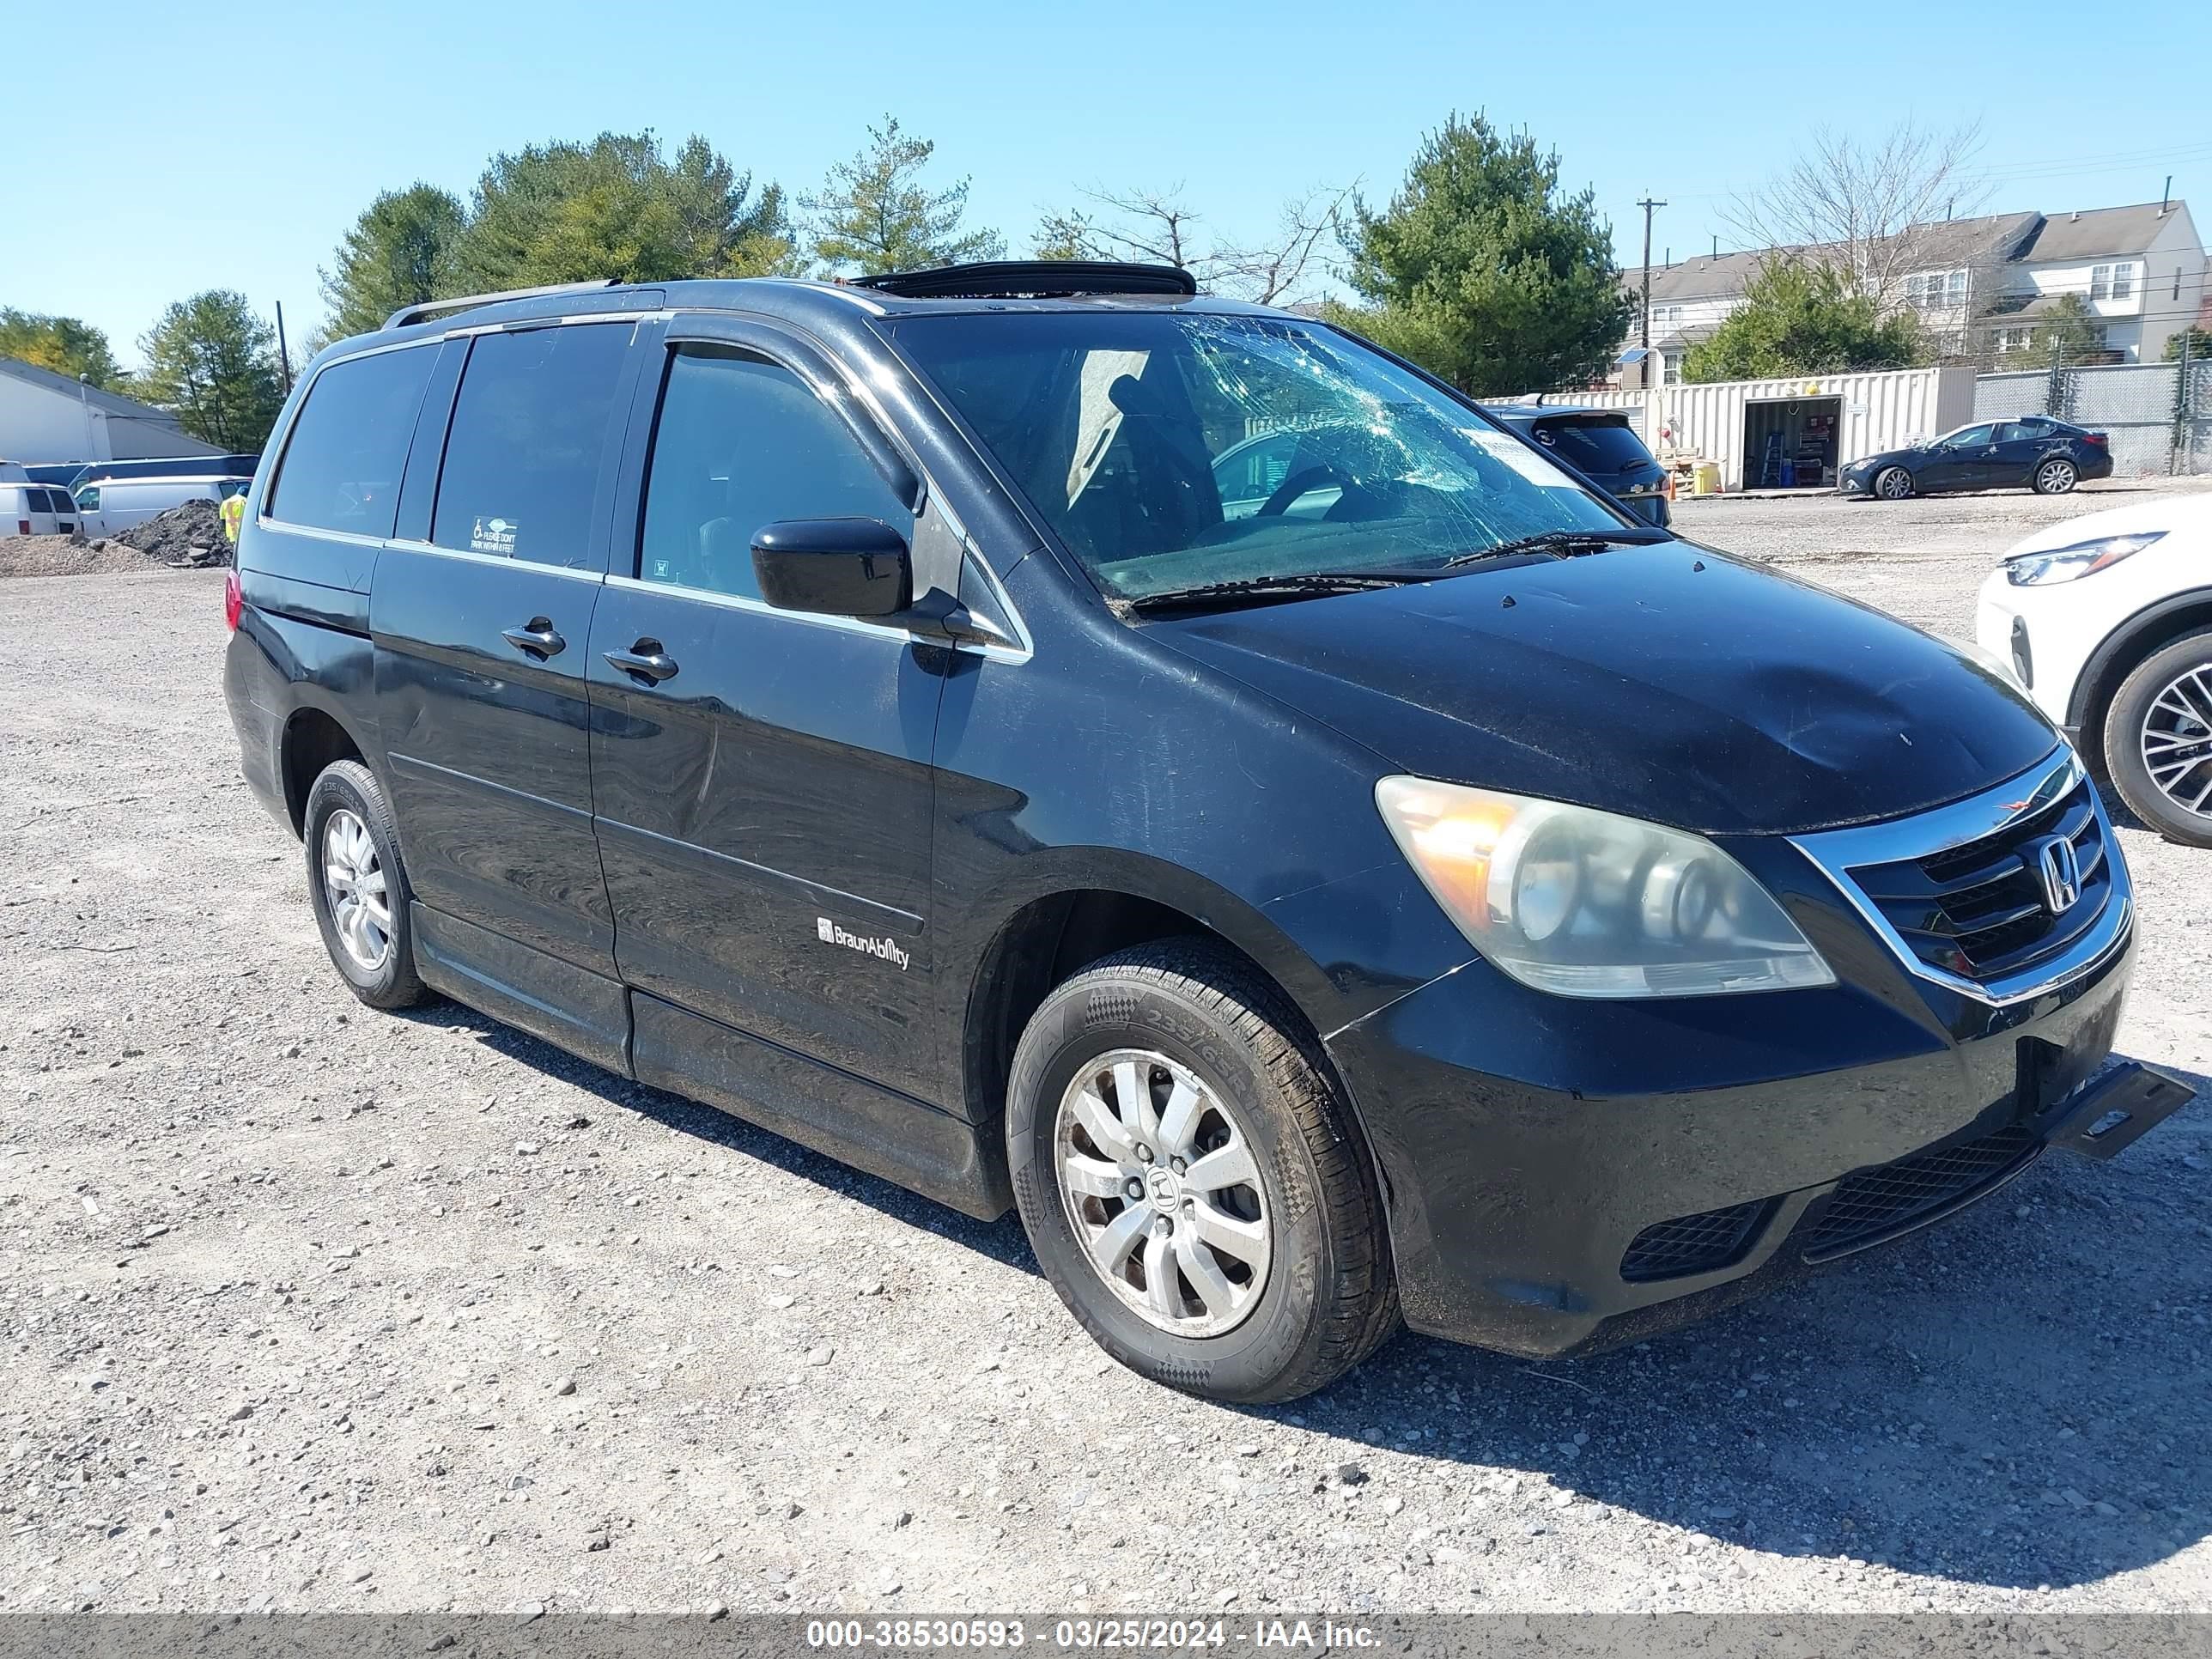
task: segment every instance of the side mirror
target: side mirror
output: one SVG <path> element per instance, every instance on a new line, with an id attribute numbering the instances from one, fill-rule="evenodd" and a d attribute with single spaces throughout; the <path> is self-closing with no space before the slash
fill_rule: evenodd
<path id="1" fill-rule="evenodd" d="M 875 519 L 846 518 L 775 521 L 760 528 L 752 538 L 751 550 L 757 580 L 763 599 L 779 609 L 857 617 L 884 617 L 907 610 L 912 604 L 911 556 L 902 535 Z"/>

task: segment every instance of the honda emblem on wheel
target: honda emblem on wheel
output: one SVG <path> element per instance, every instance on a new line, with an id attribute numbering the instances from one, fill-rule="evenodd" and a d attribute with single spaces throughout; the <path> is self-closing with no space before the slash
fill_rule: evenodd
<path id="1" fill-rule="evenodd" d="M 2080 897 L 2081 878 L 2075 848 L 2068 838 L 2054 836 L 2043 840 L 2034 854 L 2045 904 L 2052 915 L 2058 915 L 2071 908 Z"/>

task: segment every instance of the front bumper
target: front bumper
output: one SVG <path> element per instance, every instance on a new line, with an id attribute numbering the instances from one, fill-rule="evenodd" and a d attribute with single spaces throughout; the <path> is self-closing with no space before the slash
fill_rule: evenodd
<path id="1" fill-rule="evenodd" d="M 1519 985 L 1478 958 L 1331 1036 L 1328 1043 L 1373 1143 L 1384 1180 L 1401 1302 L 1408 1324 L 1431 1334 L 1534 1357 L 1609 1346 L 1697 1318 L 1780 1279 L 1917 1230 L 1996 1189 L 2058 1137 L 2078 1140 L 2085 1085 L 2110 1054 L 2135 951 L 2131 898 L 2121 868 L 2109 927 L 2059 980 L 1996 998 L 1917 969 L 1868 923 L 1826 871 L 1794 843 L 1730 838 L 1728 849 L 1752 867 L 1835 969 L 1839 982 L 1824 989 L 1645 1002 L 1594 1002 L 1549 996 Z M 2163 1085 L 2139 1105 L 2129 1138 L 2190 1097 L 2186 1088 Z"/>

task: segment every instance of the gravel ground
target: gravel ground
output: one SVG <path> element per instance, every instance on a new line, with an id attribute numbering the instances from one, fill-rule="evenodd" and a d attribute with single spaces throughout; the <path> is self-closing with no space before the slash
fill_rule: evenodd
<path id="1" fill-rule="evenodd" d="M 9 583 L 0 608 L 0 1434 L 13 1441 L 0 1516 L 0 1609 L 381 1609 L 1373 1610 L 2212 1608 L 2212 1420 L 2202 1369 L 2212 1309 L 2211 1111 L 2200 1101 L 2108 1166 L 2053 1158 L 1952 1225 L 1680 1334 L 1581 1363 L 1534 1366 L 1405 1336 L 1332 1391 L 1286 1409 L 1229 1410 L 1146 1385 L 1104 1360 L 1036 1274 L 1016 1223 L 975 1224 L 701 1107 L 629 1085 L 448 1004 L 400 1018 L 367 1012 L 341 990 L 311 924 L 299 851 L 246 795 L 219 694 L 221 575 L 161 572 Z M 1686 532 L 1747 552 L 1775 551 L 1928 625 L 1958 630 L 1989 560 L 2030 522 L 2106 503 L 2103 490 L 2054 505 L 2023 497 L 1875 507 L 1736 501 L 1685 506 Z M 2122 1048 L 2197 1075 L 2212 1069 L 2207 858 L 2126 830 L 2147 934 Z M 53 662 L 98 661 L 57 697 Z"/>
<path id="2" fill-rule="evenodd" d="M 149 567 L 148 556 L 116 540 L 89 542 L 69 535 L 0 538 L 0 579 L 139 572 Z"/>

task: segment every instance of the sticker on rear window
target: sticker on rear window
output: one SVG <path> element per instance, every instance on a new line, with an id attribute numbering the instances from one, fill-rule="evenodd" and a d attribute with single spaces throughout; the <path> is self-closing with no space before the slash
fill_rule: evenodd
<path id="1" fill-rule="evenodd" d="M 474 520 L 470 545 L 471 550 L 506 556 L 514 556 L 519 528 L 515 522 L 499 517 L 477 517 Z"/>

